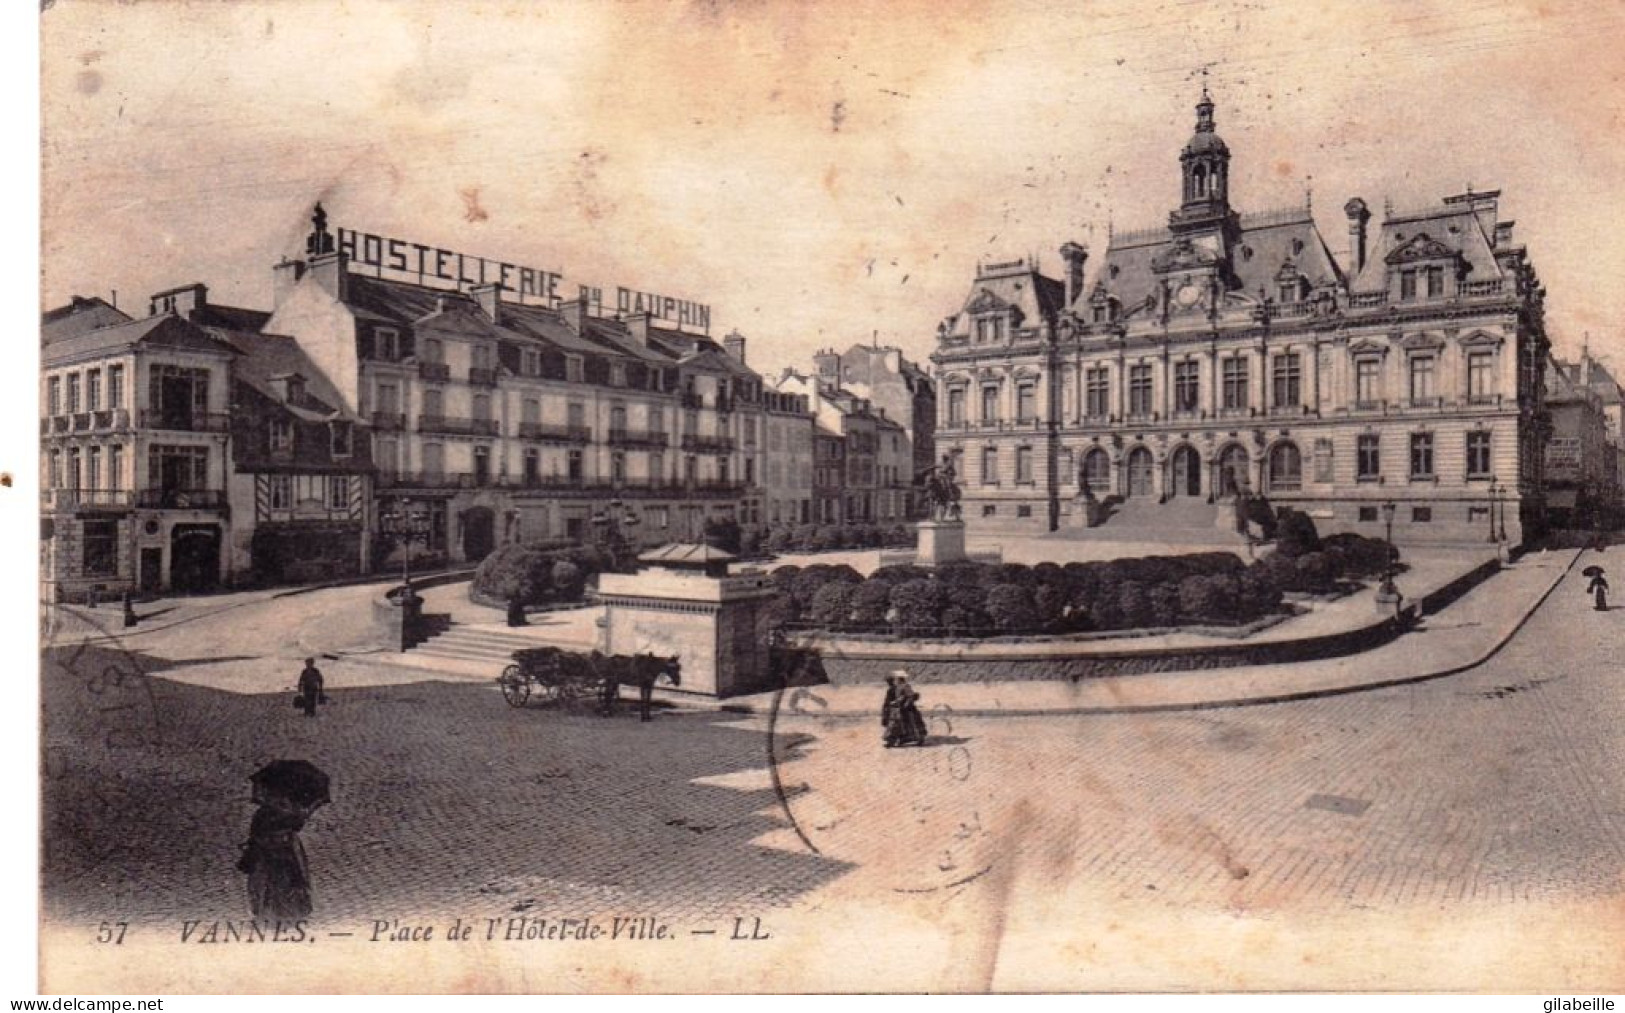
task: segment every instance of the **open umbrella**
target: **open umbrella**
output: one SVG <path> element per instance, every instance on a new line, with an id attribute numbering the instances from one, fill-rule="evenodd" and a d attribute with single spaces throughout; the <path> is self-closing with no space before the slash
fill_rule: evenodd
<path id="1" fill-rule="evenodd" d="M 1596 565 L 1592 565 L 1587 567 L 1582 571 L 1582 575 L 1586 577 L 1594 577 L 1601 576 L 1606 571 L 1601 567 Z"/>
<path id="2" fill-rule="evenodd" d="M 277 760 L 266 765 L 249 778 L 254 786 L 253 801 L 262 803 L 274 798 L 280 798 L 302 809 L 311 810 L 330 801 L 328 775 L 310 762 L 303 760 Z"/>

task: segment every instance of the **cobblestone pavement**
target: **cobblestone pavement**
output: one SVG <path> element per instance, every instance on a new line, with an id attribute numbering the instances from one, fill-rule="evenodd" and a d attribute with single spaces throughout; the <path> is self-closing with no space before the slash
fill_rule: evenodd
<path id="1" fill-rule="evenodd" d="M 883 750 L 877 722 L 815 717 L 811 698 L 788 698 L 780 718 L 665 712 L 654 723 L 505 707 L 493 686 L 437 683 L 335 689 L 333 706 L 307 721 L 280 690 L 228 693 L 140 673 L 193 665 L 91 645 L 49 652 L 45 669 L 45 903 L 53 919 L 90 922 L 110 912 L 146 920 L 247 916 L 241 878 L 232 867 L 249 818 L 246 775 L 273 757 L 307 757 L 334 775 L 334 800 L 306 828 L 320 917 L 340 922 L 442 910 L 464 914 L 634 912 L 689 921 L 776 910 L 825 948 L 788 987 L 1236 987 L 1506 987 L 1525 978 L 1304 977 L 1305 968 L 1284 961 L 1266 977 L 1225 979 L 1226 963 L 1301 939 L 1323 963 L 1341 952 L 1345 970 L 1446 952 L 1456 925 L 1506 924 L 1497 950 L 1567 947 L 1577 968 L 1625 973 L 1617 947 L 1600 956 L 1572 932 L 1598 904 L 1617 933 L 1625 876 L 1625 609 L 1591 612 L 1577 566 L 1513 641 L 1484 667 L 1429 683 L 1292 703 L 1188 713 L 1008 718 L 931 713 L 933 741 L 926 749 Z M 1083 977 L 1045 977 L 1000 961 L 1000 940 L 1055 940 L 1048 968 L 1069 967 Z M 1378 944 L 1344 945 L 1348 926 L 1404 916 L 1425 927 Z M 883 937 L 917 946 L 907 975 L 866 956 L 862 940 Z"/>

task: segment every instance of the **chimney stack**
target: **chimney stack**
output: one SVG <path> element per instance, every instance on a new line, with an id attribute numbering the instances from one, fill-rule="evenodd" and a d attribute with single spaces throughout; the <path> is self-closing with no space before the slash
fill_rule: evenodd
<path id="1" fill-rule="evenodd" d="M 723 344 L 728 355 L 742 365 L 746 365 L 746 338 L 735 329 L 724 337 Z"/>
<path id="2" fill-rule="evenodd" d="M 149 315 L 172 312 L 183 318 L 189 319 L 194 312 L 207 306 L 207 290 L 205 285 L 200 282 L 159 292 L 150 298 Z"/>
<path id="3" fill-rule="evenodd" d="M 468 293 L 474 298 L 485 315 L 495 324 L 498 320 L 501 302 L 501 284 L 492 282 L 471 287 Z"/>
<path id="4" fill-rule="evenodd" d="M 1084 267 L 1088 254 L 1084 247 L 1074 242 L 1066 242 L 1059 250 L 1066 267 L 1065 278 L 1065 304 L 1069 307 L 1079 298 L 1083 285 Z"/>
<path id="5" fill-rule="evenodd" d="M 585 298 L 576 298 L 578 299 L 561 302 L 558 306 L 558 310 L 569 327 L 578 335 L 584 334 L 586 325 L 587 309 L 587 302 Z"/>
<path id="6" fill-rule="evenodd" d="M 1345 204 L 1345 212 L 1348 219 L 1349 240 L 1348 257 L 1351 277 L 1359 274 L 1365 268 L 1367 249 L 1367 224 L 1371 216 L 1368 207 L 1361 198 L 1355 197 Z"/>
<path id="7" fill-rule="evenodd" d="M 649 331 L 652 314 L 645 312 L 628 315 L 623 321 L 634 341 L 641 347 L 648 348 L 650 340 Z"/>

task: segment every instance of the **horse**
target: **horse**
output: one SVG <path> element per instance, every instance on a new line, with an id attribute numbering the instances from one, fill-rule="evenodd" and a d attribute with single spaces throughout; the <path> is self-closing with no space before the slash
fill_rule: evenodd
<path id="1" fill-rule="evenodd" d="M 651 720 L 652 691 L 657 680 L 665 677 L 673 687 L 680 686 L 680 662 L 678 656 L 665 657 L 644 653 L 629 656 L 607 656 L 594 652 L 594 657 L 602 682 L 600 702 L 602 715 L 612 716 L 619 697 L 619 689 L 622 684 L 635 686 L 639 689 L 640 721 L 647 722 Z"/>

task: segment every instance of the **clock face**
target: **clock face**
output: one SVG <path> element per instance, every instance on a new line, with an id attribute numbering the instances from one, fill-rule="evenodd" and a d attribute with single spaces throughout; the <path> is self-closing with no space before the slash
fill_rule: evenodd
<path id="1" fill-rule="evenodd" d="M 1192 307 L 1199 301 L 1201 294 L 1200 290 L 1194 283 L 1186 282 L 1175 291 L 1175 300 L 1183 307 Z"/>

